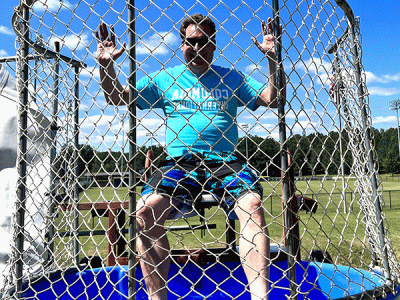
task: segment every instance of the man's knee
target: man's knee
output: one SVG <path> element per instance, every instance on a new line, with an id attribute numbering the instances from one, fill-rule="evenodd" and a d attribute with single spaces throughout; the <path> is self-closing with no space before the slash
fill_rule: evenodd
<path id="1" fill-rule="evenodd" d="M 136 215 L 136 219 L 138 227 L 138 230 L 149 230 L 155 226 L 153 225 L 163 225 L 166 218 L 169 210 L 168 206 L 169 200 L 159 195 L 153 194 L 151 195 L 147 195 L 143 197 L 138 201 Z"/>
<path id="2" fill-rule="evenodd" d="M 261 198 L 258 194 L 254 193 L 248 193 L 239 199 L 238 203 L 238 207 L 245 211 L 249 213 L 263 213 L 263 208 L 262 210 L 263 204 Z"/>
<path id="3" fill-rule="evenodd" d="M 265 222 L 264 217 L 264 209 L 263 204 L 259 195 L 253 193 L 249 193 L 241 198 L 238 203 L 236 210 L 235 210 L 239 218 L 239 220 L 244 221 L 250 219 L 255 223 L 260 225 Z"/>
<path id="4" fill-rule="evenodd" d="M 153 208 L 149 206 L 143 205 L 143 206 L 137 209 L 136 218 L 137 223 L 139 231 L 143 230 L 147 230 L 151 228 L 154 225 L 155 221 L 154 210 Z"/>

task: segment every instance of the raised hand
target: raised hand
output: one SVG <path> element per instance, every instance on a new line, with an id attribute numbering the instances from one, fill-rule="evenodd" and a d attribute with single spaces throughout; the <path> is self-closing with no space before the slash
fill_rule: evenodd
<path id="1" fill-rule="evenodd" d="M 262 43 L 259 43 L 256 38 L 252 37 L 252 40 L 258 48 L 262 53 L 266 54 L 269 59 L 275 59 L 275 39 L 273 35 L 273 27 L 271 18 L 268 18 L 267 25 L 264 20 L 262 21 L 261 25 L 263 37 L 263 39 Z M 279 36 L 281 36 L 282 30 L 282 25 L 280 25 Z"/>
<path id="2" fill-rule="evenodd" d="M 95 34 L 97 42 L 97 57 L 98 61 L 101 66 L 106 67 L 110 65 L 110 61 L 112 62 L 117 60 L 121 56 L 125 50 L 125 43 L 123 44 L 121 49 L 117 49 L 115 39 L 115 35 L 113 27 L 110 27 L 110 33 L 108 32 L 107 25 L 103 23 L 101 23 L 98 30 Z"/>

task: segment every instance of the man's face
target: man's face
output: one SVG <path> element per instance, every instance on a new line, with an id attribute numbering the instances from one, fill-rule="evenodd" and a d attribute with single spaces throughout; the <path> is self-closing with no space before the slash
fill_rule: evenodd
<path id="1" fill-rule="evenodd" d="M 197 25 L 191 24 L 186 29 L 186 39 L 182 42 L 181 49 L 183 53 L 186 62 L 189 68 L 192 72 L 196 74 L 200 74 L 205 73 L 208 69 L 213 59 L 213 54 L 215 50 L 215 46 L 209 37 L 212 34 L 208 26 L 202 25 Z"/>

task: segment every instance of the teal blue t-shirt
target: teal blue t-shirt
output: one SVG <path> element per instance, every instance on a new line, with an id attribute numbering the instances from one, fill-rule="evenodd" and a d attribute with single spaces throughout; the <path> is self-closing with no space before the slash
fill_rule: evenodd
<path id="1" fill-rule="evenodd" d="M 173 68 L 164 69 L 145 77 L 138 81 L 137 88 L 139 95 L 137 102 L 139 109 L 151 109 L 158 108 L 162 109 L 165 115 L 166 129 L 166 144 L 168 154 L 173 157 L 181 156 L 189 152 L 201 152 L 205 153 L 222 152 L 232 152 L 238 142 L 238 130 L 236 120 L 238 107 L 245 106 L 254 111 L 257 107 L 255 102 L 264 85 L 234 70 L 213 65 L 205 74 L 197 75 L 188 70 L 184 64 Z"/>

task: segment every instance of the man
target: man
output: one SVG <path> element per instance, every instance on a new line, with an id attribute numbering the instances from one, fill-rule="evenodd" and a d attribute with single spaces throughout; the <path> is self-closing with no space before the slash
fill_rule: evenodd
<path id="1" fill-rule="evenodd" d="M 208 17 L 197 13 L 183 20 L 180 30 L 182 40 L 181 48 L 186 64 L 158 72 L 142 79 L 137 83 L 138 97 L 135 102 L 140 109 L 161 108 L 166 116 L 166 146 L 169 157 L 157 170 L 143 187 L 137 210 L 138 236 L 137 244 L 141 265 L 150 299 L 167 299 L 167 278 L 170 262 L 168 241 L 163 225 L 167 218 L 187 217 L 196 214 L 194 203 L 204 191 L 210 192 L 220 199 L 228 217 L 239 219 L 241 236 L 239 250 L 245 273 L 249 283 L 252 299 L 267 299 L 269 270 L 269 239 L 263 212 L 262 195 L 262 188 L 253 172 L 235 156 L 234 151 L 238 141 L 238 130 L 236 122 L 237 108 L 241 105 L 253 110 L 260 106 L 277 107 L 277 95 L 275 69 L 275 45 L 271 20 L 262 23 L 263 40 L 261 44 L 253 37 L 253 42 L 268 57 L 270 77 L 268 87 L 234 70 L 212 65 L 213 57 L 216 46 L 216 30 L 214 22 Z M 129 88 L 122 86 L 118 80 L 112 63 L 122 55 L 125 45 L 120 49 L 116 49 L 115 36 L 112 27 L 109 35 L 105 24 L 101 24 L 97 36 L 101 83 L 107 102 L 116 105 L 128 104 Z M 286 90 L 281 90 L 283 98 Z"/>

